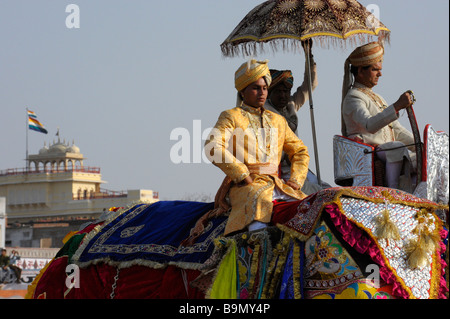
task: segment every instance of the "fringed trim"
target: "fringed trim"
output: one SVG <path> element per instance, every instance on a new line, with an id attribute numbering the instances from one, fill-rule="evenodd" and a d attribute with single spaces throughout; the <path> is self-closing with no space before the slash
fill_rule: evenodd
<path id="1" fill-rule="evenodd" d="M 253 251 L 254 252 L 252 256 L 251 262 L 249 288 L 250 294 L 251 296 L 255 296 L 255 281 L 257 272 L 259 268 L 259 261 L 258 263 L 259 257 L 259 253 L 261 246 L 262 245 L 256 244 Z"/>
<path id="2" fill-rule="evenodd" d="M 449 286 L 449 275 L 445 273 L 449 263 L 448 261 L 449 253 L 447 248 L 444 242 L 448 237 L 448 232 L 443 226 L 442 229 L 440 233 L 441 237 L 440 248 L 440 253 L 438 256 L 441 269 L 441 275 L 438 296 L 439 299 L 446 299 L 448 298 Z M 444 258 L 441 257 L 443 254 Z M 447 244 L 448 246 L 448 241 Z"/>
<path id="3" fill-rule="evenodd" d="M 298 53 L 304 52 L 300 41 L 305 41 L 309 39 L 315 39 L 315 44 L 323 48 L 330 49 L 331 46 L 346 49 L 348 44 L 353 47 L 363 43 L 372 42 L 376 36 L 379 42 L 385 42 L 390 43 L 390 30 L 386 28 L 378 28 L 375 32 L 366 30 L 355 30 L 348 33 L 343 36 L 335 33 L 321 32 L 307 35 L 302 37 L 282 34 L 268 37 L 260 38 L 252 36 L 243 36 L 225 40 L 221 45 L 221 50 L 224 57 L 235 57 L 240 55 L 244 57 L 261 55 L 265 54 L 265 47 L 269 47 L 273 54 L 279 51 Z"/>
<path id="4" fill-rule="evenodd" d="M 293 274 L 294 294 L 294 298 L 297 299 L 301 299 L 301 286 L 300 279 L 301 281 L 300 271 L 300 245 L 294 239 L 294 245 L 293 250 L 294 248 L 293 255 Z"/>
<path id="5" fill-rule="evenodd" d="M 342 196 L 347 196 L 355 198 L 362 199 L 375 203 L 384 203 L 386 199 L 393 204 L 400 204 L 416 208 L 421 208 L 428 209 L 433 211 L 439 209 L 444 209 L 448 210 L 448 205 L 444 205 L 430 202 L 425 200 L 421 202 L 409 201 L 405 200 L 397 199 L 390 194 L 387 188 L 381 187 L 376 187 L 380 189 L 386 189 L 381 191 L 381 193 L 385 198 L 374 198 L 362 195 L 354 191 L 350 188 L 345 188 L 336 195 L 335 200 L 336 200 Z"/>
<path id="6" fill-rule="evenodd" d="M 260 280 L 257 298 L 261 299 L 264 288 L 266 281 L 265 281 L 267 273 L 266 274 L 267 269 L 267 265 L 268 261 L 270 261 L 272 256 L 272 252 L 269 248 L 268 239 L 266 238 L 264 239 L 263 248 L 263 257 L 261 261 L 260 268 Z"/>
<path id="7" fill-rule="evenodd" d="M 281 224 L 276 225 L 278 228 L 301 241 L 306 241 L 311 235 L 311 234 L 316 227 L 320 219 L 320 217 L 325 207 L 332 204 L 336 204 L 340 205 L 340 198 L 343 196 L 354 198 L 361 199 L 374 203 L 380 204 L 381 203 L 386 203 L 386 199 L 392 204 L 399 204 L 408 206 L 413 207 L 419 209 L 426 209 L 431 212 L 439 209 L 443 209 L 448 210 L 450 206 L 425 201 L 421 202 L 416 202 L 397 199 L 392 196 L 389 192 L 387 188 L 377 187 L 379 189 L 386 189 L 381 191 L 381 194 L 386 198 L 375 198 L 367 196 L 362 195 L 352 190 L 352 187 L 347 187 L 341 189 L 337 191 L 333 198 L 329 201 L 323 203 L 318 212 L 313 226 L 308 234 L 303 234 L 288 226 Z"/>
<path id="8" fill-rule="evenodd" d="M 266 278 L 266 282 L 264 286 L 264 290 L 262 295 L 262 299 L 270 299 L 274 298 L 275 294 L 275 290 L 283 271 L 289 251 L 290 241 L 291 243 L 291 237 L 283 233 L 283 237 L 273 250 L 272 254 L 273 256 L 271 260 L 270 264 L 267 270 Z"/>
<path id="9" fill-rule="evenodd" d="M 267 281 L 268 273 L 270 270 L 270 264 L 268 268 L 267 263 L 274 259 L 270 239 L 270 235 L 265 229 L 251 234 L 247 242 L 250 245 L 254 245 L 253 254 L 251 259 L 250 272 L 250 277 L 248 289 L 249 293 L 249 298 L 254 299 L 261 299 L 263 295 Z"/>

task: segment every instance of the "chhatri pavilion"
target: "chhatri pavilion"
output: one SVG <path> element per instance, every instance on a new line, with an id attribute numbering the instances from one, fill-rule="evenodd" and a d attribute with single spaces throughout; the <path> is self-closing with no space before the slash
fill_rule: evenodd
<path id="1" fill-rule="evenodd" d="M 38 154 L 28 155 L 27 168 L 0 170 L 0 198 L 5 197 L 6 225 L 6 234 L 5 245 L 12 247 L 61 247 L 61 239 L 70 231 L 77 230 L 83 224 L 97 219 L 112 207 L 123 207 L 136 202 L 144 202 L 149 203 L 158 201 L 158 193 L 150 190 L 109 191 L 101 187 L 106 182 L 102 180 L 100 167 L 88 167 L 84 165 L 84 157 L 79 148 L 72 141 L 71 145 L 59 139 L 56 142 L 39 150 Z"/>

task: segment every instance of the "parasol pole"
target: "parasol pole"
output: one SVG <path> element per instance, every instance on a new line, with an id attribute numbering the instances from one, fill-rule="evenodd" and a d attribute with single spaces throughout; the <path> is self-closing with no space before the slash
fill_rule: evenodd
<path id="1" fill-rule="evenodd" d="M 317 143 L 316 131 L 315 124 L 314 111 L 313 102 L 312 87 L 311 64 L 310 55 L 311 57 L 311 46 L 312 40 L 308 40 L 303 42 L 305 46 L 305 51 L 307 64 L 307 68 L 306 73 L 307 71 L 308 84 L 309 98 L 310 110 L 311 122 L 313 141 L 316 170 L 317 177 L 319 186 L 323 187 L 322 186 L 319 163 L 319 159 Z"/>

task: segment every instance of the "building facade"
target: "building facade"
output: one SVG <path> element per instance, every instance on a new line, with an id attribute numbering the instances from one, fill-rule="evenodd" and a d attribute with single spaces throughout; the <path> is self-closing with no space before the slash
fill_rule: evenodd
<path id="1" fill-rule="evenodd" d="M 77 145 L 60 142 L 59 137 L 57 142 L 42 148 L 39 153 L 28 157 L 28 164 L 26 168 L 18 169 L 9 169 L 0 171 L 0 198 L 4 197 L 6 201 L 5 205 L 6 223 L 5 245 L 11 247 L 38 247 L 43 248 L 60 247 L 62 238 L 70 231 L 78 230 L 83 224 L 94 221 L 112 207 L 124 207 L 136 202 L 143 202 L 150 203 L 158 201 L 158 193 L 150 190 L 130 190 L 121 192 L 105 190 L 101 186 L 106 182 L 102 180 L 100 168 L 84 166 L 84 157 Z"/>

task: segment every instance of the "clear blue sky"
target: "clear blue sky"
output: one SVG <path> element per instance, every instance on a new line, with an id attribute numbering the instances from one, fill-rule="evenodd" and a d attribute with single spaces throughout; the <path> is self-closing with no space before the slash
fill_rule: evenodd
<path id="1" fill-rule="evenodd" d="M 65 1 L 43 0 L 34 1 L 0 0 L 0 148 L 0 169 L 25 167 L 25 107 L 31 108 L 49 131 L 48 135 L 29 131 L 29 153 L 35 155 L 44 144 L 53 141 L 58 126 L 62 138 L 75 143 L 87 158 L 84 165 L 101 167 L 103 179 L 108 182 L 104 187 L 111 190 L 148 189 L 159 191 L 161 199 L 180 199 L 188 194 L 201 193 L 214 195 L 224 176 L 218 168 L 206 163 L 173 164 L 170 159 L 170 151 L 176 142 L 170 140 L 170 133 L 177 128 L 186 128 L 194 139 L 193 120 L 201 120 L 201 131 L 213 126 L 221 111 L 235 106 L 234 72 L 245 59 L 221 57 L 220 45 L 247 13 L 262 0 L 182 0 L 164 1 L 142 0 L 79 0 Z M 392 30 L 391 43 L 386 50 L 383 77 L 375 90 L 392 104 L 406 90 L 413 89 L 418 100 L 415 108 L 420 130 L 430 123 L 438 130 L 449 131 L 449 0 L 389 0 L 363 1 L 363 5 L 375 4 L 379 6 L 381 20 Z M 319 146 L 320 167 L 323 180 L 333 184 L 332 137 L 340 132 L 340 100 L 344 60 L 353 49 L 350 45 L 345 48 L 313 48 L 318 68 L 319 86 L 314 93 L 315 114 Z M 304 55 L 269 51 L 259 59 L 270 59 L 270 68 L 293 69 L 296 86 L 302 83 L 304 68 Z M 299 112 L 300 122 L 299 136 L 309 148 L 312 158 L 310 168 L 315 171 L 310 123 L 309 106 L 305 105 Z M 73 3 L 80 7 L 80 29 L 66 29 L 66 6 Z M 409 128 L 408 120 L 405 114 L 400 121 Z"/>

